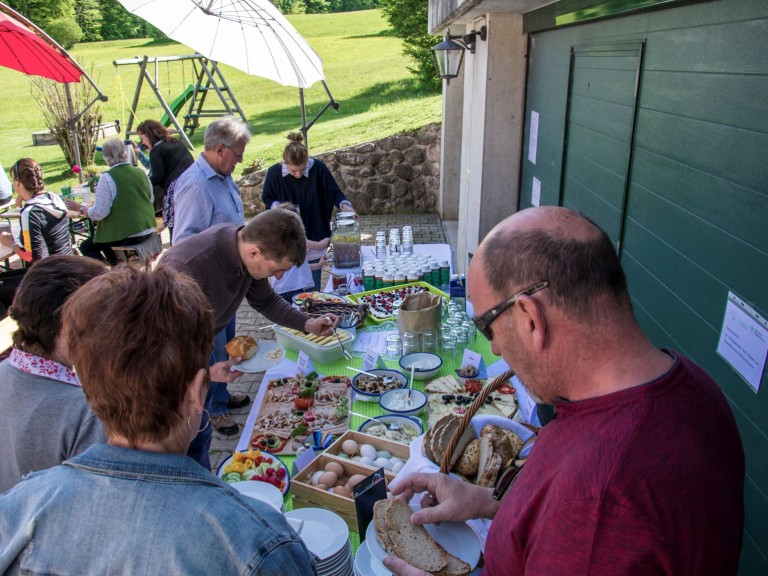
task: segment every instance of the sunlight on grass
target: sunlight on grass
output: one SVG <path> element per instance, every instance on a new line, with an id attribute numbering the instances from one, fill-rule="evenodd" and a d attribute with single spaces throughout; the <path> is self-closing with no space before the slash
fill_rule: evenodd
<path id="1" fill-rule="evenodd" d="M 329 108 L 309 130 L 309 146 L 312 154 L 359 144 L 441 120 L 441 94 L 424 94 L 406 68 L 412 63 L 402 54 L 401 40 L 393 35 L 381 13 L 372 10 L 334 14 L 296 15 L 287 17 L 322 58 L 327 85 L 340 107 L 338 113 Z M 301 121 L 298 89 L 282 86 L 272 81 L 248 75 L 222 64 L 221 71 L 255 132 L 236 175 L 254 160 L 261 160 L 265 167 L 279 160 L 288 131 L 300 129 Z M 47 184 L 53 189 L 74 182 L 59 146 L 32 146 L 32 133 L 46 129 L 33 97 L 31 84 L 24 74 L 0 67 L 0 81 L 4 87 L 0 110 L 2 121 L 0 159 L 6 171 L 19 157 L 32 157 L 44 166 Z M 126 40 L 78 44 L 70 52 L 85 67 L 93 66 L 93 78 L 110 100 L 100 106 L 104 122 L 119 121 L 126 125 L 138 77 L 138 65 L 114 67 L 112 61 L 147 55 L 151 57 L 193 54 L 193 50 L 174 42 L 157 42 L 146 39 Z M 148 67 L 165 100 L 171 103 L 195 78 L 191 62 L 173 62 Z M 133 129 L 143 119 L 160 117 L 164 112 L 146 82 L 142 89 Z M 307 120 L 311 121 L 329 101 L 322 85 L 317 84 L 305 91 Z M 191 139 L 198 154 L 202 149 L 203 127 L 197 130 Z M 204 125 L 212 119 L 203 118 Z"/>

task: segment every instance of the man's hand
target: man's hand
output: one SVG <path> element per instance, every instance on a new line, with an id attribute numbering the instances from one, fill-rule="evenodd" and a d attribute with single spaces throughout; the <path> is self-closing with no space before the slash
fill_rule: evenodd
<path id="1" fill-rule="evenodd" d="M 7 232 L 0 232 L 0 242 L 3 246 L 8 247 L 12 246 L 15 242 L 11 233 Z"/>
<path id="2" fill-rule="evenodd" d="M 340 320 L 338 316 L 329 313 L 317 318 L 311 318 L 306 321 L 304 328 L 305 331 L 319 336 L 328 336 L 333 334 L 333 329 L 338 325 Z"/>
<path id="3" fill-rule="evenodd" d="M 231 367 L 241 361 L 241 357 L 235 357 L 225 361 L 219 362 L 210 366 L 209 369 L 210 380 L 214 382 L 221 382 L 230 383 L 240 377 L 244 373 L 237 370 L 232 371 Z"/>
<path id="4" fill-rule="evenodd" d="M 412 524 L 419 525 L 444 521 L 463 521 L 476 518 L 493 518 L 500 504 L 492 498 L 492 488 L 481 487 L 440 473 L 415 473 L 406 477 L 391 489 L 394 495 L 400 495 L 406 502 L 410 501 L 414 494 L 423 493 L 420 504 L 422 509 L 413 513 L 411 519 Z"/>
<path id="5" fill-rule="evenodd" d="M 394 556 L 389 556 L 384 559 L 383 563 L 386 568 L 397 576 L 430 576 L 430 573 L 423 571 L 412 566 L 403 560 Z"/>

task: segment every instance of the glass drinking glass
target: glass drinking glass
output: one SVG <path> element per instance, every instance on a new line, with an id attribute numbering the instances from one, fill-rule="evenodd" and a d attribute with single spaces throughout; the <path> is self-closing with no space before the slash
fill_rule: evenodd
<path id="1" fill-rule="evenodd" d="M 436 333 L 432 330 L 425 330 L 422 335 L 422 351 L 426 352 L 435 353 L 437 348 L 437 337 Z"/>
<path id="2" fill-rule="evenodd" d="M 419 335 L 414 331 L 407 331 L 403 333 L 402 341 L 402 345 L 403 355 L 405 355 L 416 352 L 420 352 L 419 339 Z"/>
<path id="3" fill-rule="evenodd" d="M 457 347 L 455 339 L 451 337 L 443 338 L 442 349 L 442 357 L 445 362 L 450 363 L 454 362 L 456 357 Z"/>
<path id="4" fill-rule="evenodd" d="M 399 334 L 392 334 L 386 337 L 386 359 L 394 361 L 399 359 L 401 354 L 401 340 Z"/>

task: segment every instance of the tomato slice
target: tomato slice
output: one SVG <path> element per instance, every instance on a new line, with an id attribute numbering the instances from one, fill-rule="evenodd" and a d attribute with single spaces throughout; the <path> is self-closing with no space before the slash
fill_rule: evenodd
<path id="1" fill-rule="evenodd" d="M 496 389 L 496 392 L 504 394 L 515 394 L 516 390 L 516 389 L 509 384 L 507 383 L 506 383 Z"/>
<path id="2" fill-rule="evenodd" d="M 483 385 L 480 380 L 473 379 L 465 380 L 464 386 L 467 392 L 472 393 L 478 393 L 482 391 Z"/>

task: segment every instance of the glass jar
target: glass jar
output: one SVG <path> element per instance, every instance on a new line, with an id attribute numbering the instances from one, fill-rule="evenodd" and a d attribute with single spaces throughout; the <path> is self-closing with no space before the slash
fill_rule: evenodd
<path id="1" fill-rule="evenodd" d="M 331 227 L 332 229 L 331 242 L 333 246 L 334 254 L 334 266 L 339 269 L 354 268 L 359 268 L 361 263 L 360 253 L 361 247 L 361 235 L 358 221 L 351 219 L 344 219 L 333 222 Z"/>

